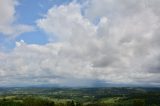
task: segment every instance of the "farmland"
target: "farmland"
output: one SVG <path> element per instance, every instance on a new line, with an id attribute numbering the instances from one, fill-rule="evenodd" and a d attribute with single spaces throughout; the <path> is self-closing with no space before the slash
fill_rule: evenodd
<path id="1" fill-rule="evenodd" d="M 12 88 L 0 88 L 0 106 L 160 106 L 160 89 L 158 88 L 130 88 L 132 87 L 112 88 L 62 88 L 42 87 L 32 87 L 20 88 L 14 87 Z"/>

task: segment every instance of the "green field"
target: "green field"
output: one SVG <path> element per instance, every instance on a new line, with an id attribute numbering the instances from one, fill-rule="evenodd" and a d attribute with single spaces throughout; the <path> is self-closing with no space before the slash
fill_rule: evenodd
<path id="1" fill-rule="evenodd" d="M 123 98 L 121 97 L 111 97 L 107 98 L 104 98 L 100 100 L 101 103 L 110 104 L 114 104 L 120 100 L 121 99 Z"/>
<path id="2" fill-rule="evenodd" d="M 49 87 L 51 88 L 0 88 L 0 106 L 160 106 L 160 89 L 158 88 L 53 88 Z"/>

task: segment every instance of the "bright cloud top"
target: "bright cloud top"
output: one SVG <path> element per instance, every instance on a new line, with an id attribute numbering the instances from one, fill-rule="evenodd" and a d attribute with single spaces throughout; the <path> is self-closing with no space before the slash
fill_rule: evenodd
<path id="1" fill-rule="evenodd" d="M 17 85 L 54 84 L 62 86 L 95 86 L 99 82 L 103 82 L 104 86 L 108 84 L 121 84 L 153 86 L 160 86 L 160 49 L 159 45 L 160 39 L 159 34 L 160 22 L 160 13 L 159 0 L 136 0 L 132 1 L 120 0 L 100 0 L 88 0 L 81 3 L 75 2 L 76 1 L 50 8 L 46 14 L 44 14 L 42 18 L 36 20 L 37 27 L 45 32 L 50 42 L 44 45 L 30 44 L 25 43 L 23 40 L 16 42 L 16 46 L 13 51 L 8 53 L 0 52 L 0 79 L 1 85 Z M 2 22 L 12 23 L 10 19 L 2 18 Z M 8 14 L 13 16 L 14 11 Z M 7 33 L 4 29 L 0 32 Z M 1 10 L 0 14 L 2 14 Z"/>

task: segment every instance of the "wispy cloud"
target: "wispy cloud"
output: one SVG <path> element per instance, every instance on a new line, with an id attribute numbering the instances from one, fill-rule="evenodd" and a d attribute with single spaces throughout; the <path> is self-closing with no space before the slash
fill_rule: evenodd
<path id="1" fill-rule="evenodd" d="M 16 22 L 16 13 L 15 8 L 18 4 L 18 0 L 0 0 L 0 17 L 1 15 L 0 20 L 0 33 L 3 33 L 5 37 L 6 36 L 11 37 L 13 38 L 25 32 L 29 32 L 34 30 L 34 28 L 33 27 L 28 25 L 18 24 L 14 23 Z"/>

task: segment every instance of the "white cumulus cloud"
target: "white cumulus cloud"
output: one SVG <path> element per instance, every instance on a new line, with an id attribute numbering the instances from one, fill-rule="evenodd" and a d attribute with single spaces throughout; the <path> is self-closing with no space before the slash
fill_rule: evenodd
<path id="1" fill-rule="evenodd" d="M 136 0 L 132 1 L 122 0 L 100 0 L 89 0 L 84 6 L 75 2 L 50 8 L 43 18 L 37 20 L 37 26 L 45 31 L 49 36 L 51 40 L 56 37 L 58 38 L 56 42 L 51 41 L 45 45 L 35 45 L 27 44 L 23 41 L 17 42 L 14 50 L 8 54 L 0 53 L 0 81 L 2 85 L 7 83 L 8 85 L 12 82 L 20 84 L 57 84 L 63 86 L 94 86 L 99 80 L 105 83 L 120 84 L 127 84 L 153 86 L 160 86 L 160 66 L 160 49 L 159 44 L 160 40 L 159 33 L 160 24 L 159 22 L 160 17 L 158 13 L 159 8 L 156 4 L 157 0 Z"/>

